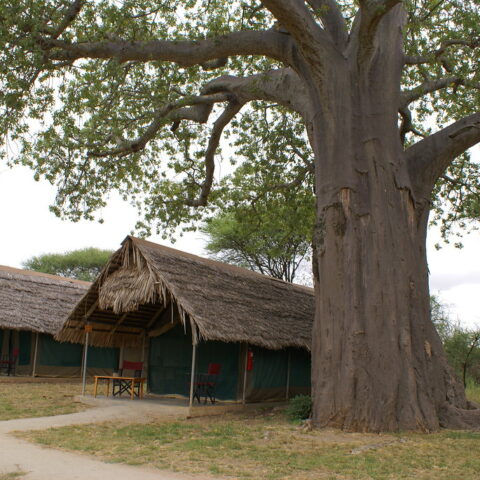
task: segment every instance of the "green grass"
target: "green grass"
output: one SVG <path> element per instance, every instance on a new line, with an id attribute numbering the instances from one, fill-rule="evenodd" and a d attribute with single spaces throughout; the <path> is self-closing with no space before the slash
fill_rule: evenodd
<path id="1" fill-rule="evenodd" d="M 472 382 L 471 382 L 467 384 L 466 392 L 467 398 L 472 401 L 480 404 L 480 385 Z"/>
<path id="2" fill-rule="evenodd" d="M 0 382 L 0 421 L 13 419 L 57 415 L 76 412 L 88 408 L 84 405 L 74 401 L 74 396 L 81 393 L 81 387 L 79 383 L 17 383 L 10 381 Z"/>
<path id="3" fill-rule="evenodd" d="M 58 428 L 40 432 L 27 432 L 20 435 L 43 445 L 89 454 L 110 462 L 140 465 L 190 473 L 200 473 L 240 479 L 293 480 L 327 479 L 332 480 L 450 480 L 478 480 L 480 469 L 480 433 L 444 431 L 433 434 L 409 434 L 395 435 L 350 434 L 332 430 L 306 432 L 286 421 L 282 412 L 266 415 L 234 415 L 177 421 L 156 422 L 145 425 L 121 425 L 109 423 Z M 352 454 L 352 449 L 367 447 L 358 454 Z"/>

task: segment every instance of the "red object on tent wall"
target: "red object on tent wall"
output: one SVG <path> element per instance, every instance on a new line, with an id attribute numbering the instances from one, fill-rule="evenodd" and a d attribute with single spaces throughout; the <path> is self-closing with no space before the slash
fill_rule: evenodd
<path id="1" fill-rule="evenodd" d="M 254 356 L 253 351 L 249 350 L 247 354 L 247 371 L 252 371 L 253 369 L 253 358 Z"/>

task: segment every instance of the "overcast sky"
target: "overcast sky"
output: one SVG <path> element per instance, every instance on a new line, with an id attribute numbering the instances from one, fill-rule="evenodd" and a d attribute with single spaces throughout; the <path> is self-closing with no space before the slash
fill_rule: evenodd
<path id="1" fill-rule="evenodd" d="M 89 246 L 116 250 L 124 237 L 130 233 L 136 222 L 136 211 L 117 197 L 112 195 L 110 203 L 101 213 L 105 221 L 101 224 L 85 221 L 74 223 L 60 220 L 48 211 L 48 206 L 54 198 L 54 189 L 47 183 L 33 181 L 31 171 L 20 167 L 10 170 L 3 165 L 0 169 L 0 224 L 1 228 L 0 247 L 0 264 L 21 268 L 21 263 L 30 257 L 44 253 L 63 252 Z M 463 241 L 466 248 L 459 250 L 451 246 L 446 246 L 439 251 L 435 250 L 434 245 L 438 240 L 438 236 L 432 231 L 429 236 L 428 247 L 431 292 L 440 294 L 441 300 L 449 304 L 452 317 L 467 326 L 480 326 L 480 311 L 479 307 L 480 287 L 480 234 L 476 232 L 465 237 Z M 203 241 L 200 234 L 191 234 L 175 242 L 174 248 L 203 255 Z M 167 245 L 172 245 L 158 237 L 151 237 L 150 240 Z"/>

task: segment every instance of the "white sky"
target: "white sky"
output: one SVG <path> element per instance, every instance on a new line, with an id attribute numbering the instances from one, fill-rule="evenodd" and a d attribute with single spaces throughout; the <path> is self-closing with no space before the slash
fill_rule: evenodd
<path id="1" fill-rule="evenodd" d="M 113 196 L 108 206 L 102 212 L 104 224 L 83 221 L 76 223 L 59 220 L 47 209 L 54 197 L 54 188 L 45 182 L 35 182 L 32 177 L 32 172 L 22 167 L 17 167 L 12 171 L 0 165 L 0 264 L 21 268 L 21 263 L 30 257 L 44 253 L 63 252 L 89 246 L 116 250 L 125 236 L 130 233 L 136 222 L 136 211 L 117 197 Z M 448 245 L 437 251 L 433 246 L 438 240 L 438 236 L 433 232 L 429 235 L 428 248 L 431 292 L 438 293 L 443 302 L 449 304 L 452 317 L 468 327 L 480 326 L 480 312 L 478 294 L 480 298 L 480 232 L 475 232 L 465 237 L 463 241 L 465 248 L 460 250 Z M 173 247 L 197 254 L 204 254 L 202 235 L 193 233 L 177 240 Z M 159 237 L 151 237 L 150 240 L 167 245 L 171 245 L 168 241 L 164 241 Z"/>

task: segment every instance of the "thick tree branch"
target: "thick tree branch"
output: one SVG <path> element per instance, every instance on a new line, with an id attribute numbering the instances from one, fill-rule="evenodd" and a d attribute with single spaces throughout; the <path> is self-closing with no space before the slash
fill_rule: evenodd
<path id="1" fill-rule="evenodd" d="M 169 61 L 184 67 L 204 64 L 209 67 L 216 62 L 220 65 L 226 57 L 242 55 L 262 55 L 285 62 L 289 61 L 289 37 L 273 30 L 266 31 L 242 31 L 197 41 L 180 41 L 154 40 L 145 42 L 120 40 L 95 42 L 75 43 L 52 39 L 45 37 L 38 39 L 38 44 L 48 52 L 48 57 L 53 60 L 72 61 L 83 58 L 110 59 L 116 59 L 120 62 L 133 61 Z"/>
<path id="2" fill-rule="evenodd" d="M 348 41 L 348 28 L 339 6 L 335 0 L 307 0 L 307 2 L 320 16 L 326 30 L 330 35 L 335 43 L 343 50 Z"/>
<path id="3" fill-rule="evenodd" d="M 332 53 L 336 52 L 334 44 L 324 29 L 317 23 L 310 10 L 308 9 L 303 0 L 263 0 L 262 2 L 278 21 L 281 26 L 294 38 L 295 42 L 305 58 L 310 65 L 322 64 L 322 58 L 326 52 Z"/>
<path id="4" fill-rule="evenodd" d="M 240 98 L 245 102 L 256 100 L 270 101 L 282 105 L 304 116 L 310 107 L 307 94 L 303 83 L 294 70 L 288 68 L 282 69 L 272 70 L 260 74 L 247 77 L 237 77 L 228 75 L 222 76 L 210 82 L 204 89 L 204 93 L 225 92 L 229 92 Z"/>
<path id="5" fill-rule="evenodd" d="M 302 95 L 302 85 L 296 73 L 290 69 L 279 69 L 248 77 L 222 76 L 208 83 L 202 90 L 200 96 L 188 97 L 163 106 L 154 113 L 152 121 L 143 134 L 131 141 L 122 142 L 117 148 L 105 150 L 93 150 L 89 152 L 89 156 L 96 157 L 118 156 L 122 157 L 143 150 L 150 141 L 154 139 L 159 130 L 168 122 L 173 122 L 173 129 L 177 128 L 180 120 L 187 120 L 202 123 L 207 122 L 214 104 L 229 101 L 231 104 L 234 100 L 242 105 L 254 100 L 262 100 L 273 101 L 303 114 L 308 105 L 307 97 Z M 230 112 L 233 106 L 225 112 Z"/>
<path id="6" fill-rule="evenodd" d="M 401 95 L 401 108 L 405 108 L 411 103 L 419 99 L 425 95 L 445 88 L 449 86 L 453 85 L 457 86 L 462 83 L 461 77 L 447 77 L 427 81 L 411 90 L 403 91 Z"/>
<path id="7" fill-rule="evenodd" d="M 458 121 L 420 141 L 406 150 L 406 155 L 408 167 L 414 190 L 415 196 L 428 201 L 432 189 L 438 179 L 453 160 L 470 148 L 480 142 L 480 113 L 475 113 Z"/>
<path id="8" fill-rule="evenodd" d="M 221 135 L 226 126 L 240 110 L 243 105 L 253 100 L 264 100 L 276 102 L 299 112 L 304 112 L 308 104 L 306 95 L 302 95 L 303 87 L 297 74 L 292 69 L 279 69 L 248 77 L 223 76 L 212 81 L 204 87 L 203 92 L 208 94 L 219 93 L 232 95 L 236 100 L 231 101 L 223 113 L 214 124 L 211 137 L 208 146 L 205 158 L 205 169 L 206 177 L 202 185 L 200 194 L 197 199 L 186 199 L 187 205 L 197 207 L 206 205 L 213 181 L 214 169 L 214 155 L 220 141 Z"/>
<path id="9" fill-rule="evenodd" d="M 153 120 L 142 135 L 133 141 L 123 142 L 116 148 L 102 151 L 90 151 L 89 156 L 97 157 L 117 156 L 121 157 L 143 150 L 149 141 L 153 140 L 160 129 L 168 122 L 174 121 L 173 128 L 177 128 L 180 120 L 189 120 L 205 124 L 210 115 L 214 104 L 228 101 L 228 105 L 214 124 L 205 157 L 205 179 L 201 186 L 201 190 L 197 199 L 186 198 L 186 204 L 193 207 L 206 206 L 213 182 L 215 153 L 218 147 L 223 130 L 246 103 L 253 100 L 262 100 L 273 101 L 303 113 L 308 105 L 307 97 L 302 94 L 303 89 L 299 77 L 292 69 L 279 69 L 248 77 L 223 76 L 211 81 L 203 88 L 200 96 L 194 97 L 187 97 L 175 103 L 171 103 L 160 108 L 155 114 Z"/>
<path id="10" fill-rule="evenodd" d="M 117 148 L 103 151 L 90 151 L 88 156 L 97 157 L 118 156 L 122 157 L 144 149 L 149 141 L 153 139 L 160 129 L 167 121 L 184 119 L 191 120 L 201 123 L 205 123 L 208 119 L 214 103 L 231 100 L 232 96 L 225 93 L 217 93 L 217 94 L 186 98 L 174 103 L 167 104 L 154 113 L 154 119 L 143 134 L 135 140 L 127 142 L 123 142 Z"/>
<path id="11" fill-rule="evenodd" d="M 358 27 L 354 29 L 358 36 L 358 62 L 368 65 L 374 49 L 374 40 L 377 32 L 378 26 L 382 18 L 388 14 L 394 7 L 402 2 L 402 0 L 359 0 L 360 7 L 355 20 Z"/>
<path id="12" fill-rule="evenodd" d="M 193 207 L 203 206 L 207 205 L 209 195 L 213 183 L 215 166 L 214 160 L 216 151 L 220 142 L 221 136 L 224 129 L 228 124 L 240 110 L 244 104 L 236 101 L 232 101 L 227 106 L 225 110 L 215 122 L 213 126 L 212 133 L 208 145 L 205 157 L 205 179 L 201 186 L 201 190 L 198 198 L 194 199 L 190 198 L 186 199 L 186 204 Z"/>

